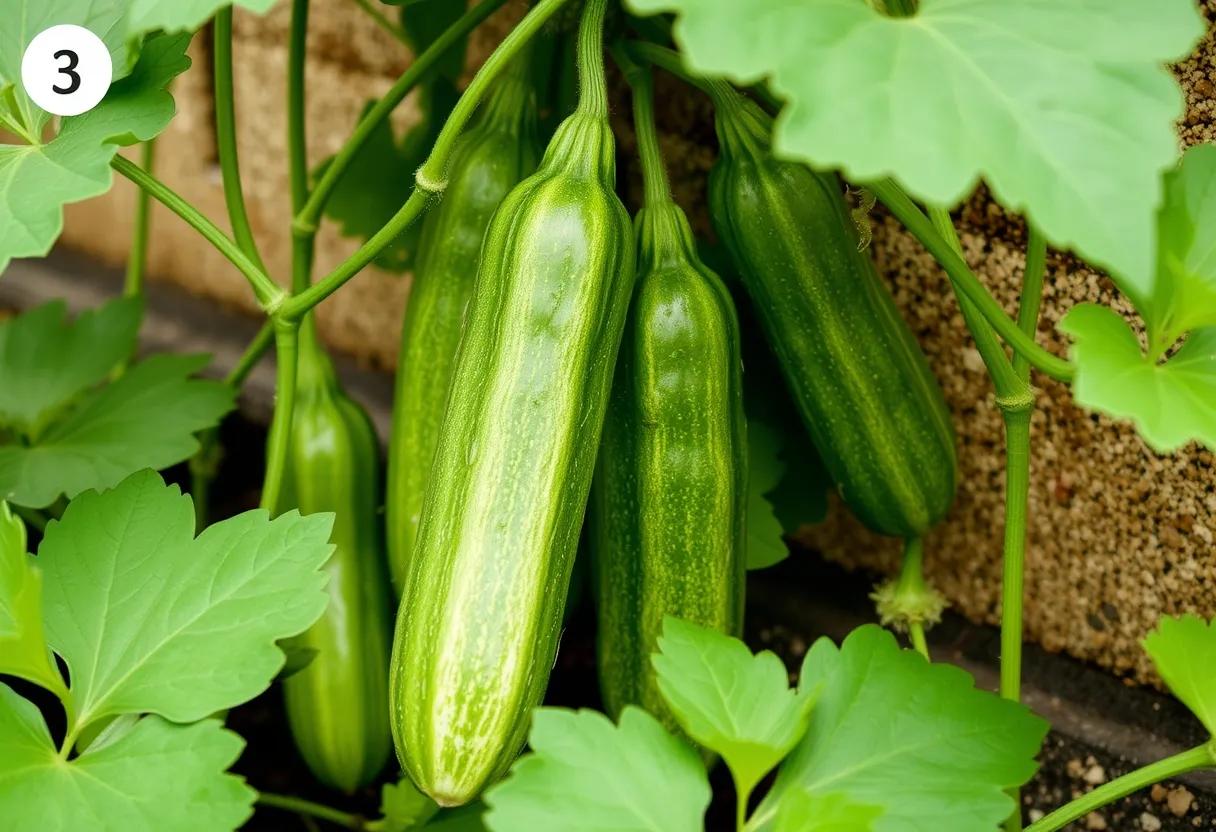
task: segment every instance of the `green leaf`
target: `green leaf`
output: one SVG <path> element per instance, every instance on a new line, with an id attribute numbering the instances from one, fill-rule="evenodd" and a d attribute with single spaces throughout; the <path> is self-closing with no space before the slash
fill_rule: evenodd
<path id="1" fill-rule="evenodd" d="M 423 827 L 429 832 L 486 832 L 487 828 L 484 823 L 485 805 L 479 802 L 448 810 L 443 810 Z"/>
<path id="2" fill-rule="evenodd" d="M 838 794 L 852 802 L 884 810 L 873 826 L 874 832 L 903 832 L 910 829 L 995 829 L 1015 807 L 1005 790 L 1026 783 L 1036 770 L 1035 757 L 1049 726 L 1025 707 L 976 689 L 970 676 L 954 666 L 928 663 L 915 652 L 900 649 L 893 635 L 873 624 L 854 630 L 838 649 L 829 639 L 818 640 L 804 660 L 800 686 L 819 690 L 808 732 L 780 768 L 776 782 L 752 818 L 755 829 L 774 830 L 779 807 L 791 790 L 802 790 L 816 796 Z"/>
<path id="3" fill-rule="evenodd" d="M 161 30 L 172 32 L 193 31 L 210 18 L 222 7 L 232 5 L 259 14 L 267 12 L 274 4 L 276 0 L 125 0 L 129 6 L 130 30 L 140 33 Z"/>
<path id="4" fill-rule="evenodd" d="M 54 301 L 0 323 L 0 426 L 13 429 L 27 436 L 36 436 L 56 413 L 81 393 L 104 380 L 118 364 L 129 358 L 135 349 L 142 312 L 142 302 L 136 298 L 119 298 L 95 310 L 84 311 L 75 321 L 67 321 L 65 303 Z"/>
<path id="5" fill-rule="evenodd" d="M 1143 646 L 1172 693 L 1190 709 L 1212 735 L 1216 737 L 1216 622 L 1206 622 L 1197 616 L 1189 614 L 1178 618 L 1163 616 L 1155 630 L 1144 639 Z"/>
<path id="6" fill-rule="evenodd" d="M 789 753 L 806 731 L 816 692 L 808 688 L 790 689 L 787 670 L 781 660 L 769 650 L 753 655 L 740 640 L 668 616 L 658 643 L 660 651 L 652 657 L 660 690 L 681 727 L 693 740 L 722 755 L 742 792 L 748 792 Z"/>
<path id="7" fill-rule="evenodd" d="M 1216 325 L 1216 145 L 1202 144 L 1190 148 L 1183 157 L 1182 165 L 1165 177 L 1165 202 L 1158 216 L 1158 252 L 1156 286 L 1150 299 L 1134 296 L 1133 300 L 1145 318 L 1151 338 L 1150 354 L 1159 354 L 1170 346 L 1181 334 L 1196 328 Z"/>
<path id="8" fill-rule="evenodd" d="M 60 521 L 49 524 L 39 549 L 38 563 L 45 573 L 45 618 L 49 644 L 68 663 L 72 694 L 81 725 L 112 714 L 153 712 L 176 722 L 189 722 L 250 699 L 266 689 L 286 660 L 274 641 L 303 631 L 319 617 L 325 606 L 323 564 L 329 556 L 332 515 L 301 516 L 292 511 L 271 521 L 265 511 L 251 511 L 211 526 L 195 539 L 193 502 L 152 472 L 141 472 L 108 492 L 85 492 L 70 503 Z"/>
<path id="9" fill-rule="evenodd" d="M 239 777 L 224 772 L 242 752 L 243 740 L 213 719 L 191 725 L 175 725 L 157 717 L 141 718 L 122 735 L 95 744 L 75 759 L 61 760 L 38 708 L 0 683 L 0 758 L 0 813 L 6 829 L 46 832 L 79 832 L 86 829 L 112 829 L 127 832 L 217 832 L 237 829 L 250 815 L 255 794 Z"/>
<path id="10" fill-rule="evenodd" d="M 774 832 L 870 832 L 875 828 L 874 823 L 883 813 L 881 807 L 869 806 L 852 802 L 848 797 L 840 794 L 814 795 L 795 788 L 784 795 L 777 809 Z"/>
<path id="11" fill-rule="evenodd" d="M 753 420 L 748 422 L 748 451 L 749 457 L 747 523 L 747 569 L 752 570 L 765 568 L 775 565 L 788 557 L 789 551 L 783 539 L 783 529 L 775 514 L 773 506 L 765 495 L 779 484 L 786 467 L 778 458 L 780 443 L 775 433 L 763 422 Z"/>
<path id="12" fill-rule="evenodd" d="M 531 752 L 517 761 L 507 779 L 487 792 L 484 800 L 490 808 L 483 821 L 492 832 L 529 832 L 546 829 L 577 829 L 583 832 L 699 832 L 711 795 L 703 764 L 693 748 L 665 731 L 655 718 L 633 706 L 623 709 L 619 728 L 600 712 L 539 708 L 534 713 L 530 740 Z"/>
<path id="13" fill-rule="evenodd" d="M 6 503 L 0 500 L 0 673 L 18 676 L 57 693 L 63 693 L 63 680 L 54 664 L 44 636 L 42 609 L 42 574 L 26 551 L 26 530 L 21 520 L 14 516 Z"/>
<path id="14" fill-rule="evenodd" d="M 113 181 L 110 163 L 120 147 L 156 137 L 168 124 L 175 112 L 174 101 L 166 89 L 170 81 L 189 67 L 190 61 L 185 54 L 190 35 L 155 36 L 146 42 L 138 62 L 130 76 L 114 84 L 104 100 L 94 109 L 79 116 L 62 119 L 60 132 L 49 142 L 18 145 L 0 144 L 0 274 L 13 257 L 44 256 L 62 231 L 64 205 L 107 193 Z M 31 133 L 36 137 L 40 130 L 40 123 Z"/>
<path id="15" fill-rule="evenodd" d="M 221 382 L 189 378 L 209 362 L 206 356 L 155 355 L 129 369 L 116 381 L 90 395 L 62 419 L 51 424 L 31 445 L 0 446 L 0 497 L 22 505 L 37 507 L 49 506 L 62 492 L 70 498 L 85 490 L 112 487 L 131 474 L 145 468 L 161 469 L 190 458 L 199 447 L 194 433 L 213 426 L 233 407 L 234 390 Z"/>
<path id="16" fill-rule="evenodd" d="M 439 808 L 435 802 L 419 791 L 407 777 L 402 777 L 397 783 L 385 784 L 382 788 L 380 809 L 382 817 L 367 824 L 367 829 L 371 832 L 405 832 L 410 829 L 423 826 L 438 812 Z"/>
<path id="17" fill-rule="evenodd" d="M 820 0 L 798 3 L 780 0 L 628 0 L 638 13 L 677 12 L 675 36 L 693 70 L 749 84 L 770 77 L 774 91 L 788 102 L 777 123 L 774 146 L 781 155 L 844 171 L 849 180 L 863 182 L 893 174 L 913 195 L 933 204 L 953 205 L 965 197 L 982 177 L 1003 206 L 1029 215 L 1057 247 L 1070 248 L 1125 277 L 1127 283 L 1147 293 L 1152 283 L 1154 212 L 1161 201 L 1161 173 L 1178 158 L 1174 121 L 1182 115 L 1184 99 L 1166 65 L 1188 54 L 1206 28 L 1194 0 L 1112 0 L 1102 3 L 1049 0 L 922 0 L 913 18 L 890 18 L 862 0 Z"/>
<path id="18" fill-rule="evenodd" d="M 1073 398 L 1082 406 L 1133 422 L 1143 438 L 1158 452 L 1168 453 L 1195 439 L 1216 449 L 1216 326 L 1192 331 L 1179 350 L 1165 361 L 1156 361 L 1142 352 L 1141 344 L 1127 322 L 1117 312 L 1100 305 L 1082 304 L 1072 308 L 1058 326 L 1061 331 L 1075 338 L 1069 354 L 1078 371 L 1073 382 Z"/>

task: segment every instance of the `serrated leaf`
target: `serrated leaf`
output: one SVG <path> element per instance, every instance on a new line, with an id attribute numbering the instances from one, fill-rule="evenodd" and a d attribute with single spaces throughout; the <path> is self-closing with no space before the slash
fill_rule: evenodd
<path id="1" fill-rule="evenodd" d="M 142 312 L 142 302 L 137 298 L 119 298 L 97 309 L 85 311 L 73 321 L 67 320 L 65 303 L 54 301 L 0 323 L 0 426 L 13 429 L 29 437 L 35 437 L 58 411 L 82 392 L 104 380 L 117 365 L 129 358 L 135 348 Z"/>
<path id="2" fill-rule="evenodd" d="M 711 793 L 702 762 L 691 746 L 667 733 L 655 718 L 632 705 L 623 710 L 619 728 L 600 712 L 539 708 L 534 713 L 530 740 L 531 752 L 518 760 L 506 780 L 489 790 L 484 798 L 490 809 L 482 820 L 492 832 L 532 832 L 544 829 L 577 829 L 583 832 L 699 832 Z"/>
<path id="3" fill-rule="evenodd" d="M 1172 693 L 1201 721 L 1210 734 L 1216 737 L 1216 622 L 1207 622 L 1197 616 L 1189 614 L 1178 618 L 1163 616 L 1155 630 L 1144 639 L 1143 646 Z"/>
<path id="4" fill-rule="evenodd" d="M 874 832 L 903 832 L 910 829 L 995 829 L 1015 808 L 1005 790 L 1026 783 L 1036 770 L 1035 758 L 1049 726 L 1025 707 L 976 689 L 972 678 L 956 666 L 928 663 L 917 653 L 900 649 L 893 635 L 872 624 L 854 630 L 839 648 L 826 638 L 816 642 L 803 663 L 801 685 L 819 689 L 808 732 L 780 768 L 776 782 L 751 821 L 756 830 L 774 830 L 778 808 L 789 791 L 799 789 L 814 795 L 838 794 L 853 802 L 884 810 L 873 826 Z"/>
<path id="5" fill-rule="evenodd" d="M 808 689 L 791 690 L 785 665 L 769 650 L 753 655 L 741 641 L 678 619 L 666 618 L 658 643 L 660 651 L 652 657 L 660 690 L 682 729 L 697 742 L 723 757 L 742 792 L 749 792 L 790 751 L 806 731 L 815 693 Z"/>
<path id="6" fill-rule="evenodd" d="M 60 132 L 49 142 L 20 145 L 0 144 L 0 274 L 14 257 L 44 256 L 63 230 L 63 206 L 105 193 L 111 188 L 113 174 L 109 164 L 121 146 L 148 140 L 162 132 L 175 113 L 174 101 L 166 89 L 170 81 L 189 67 L 191 61 L 185 54 L 190 35 L 155 36 L 147 41 L 132 74 L 112 86 L 105 99 L 94 109 L 81 115 L 62 119 Z"/>
<path id="7" fill-rule="evenodd" d="M 839 794 L 815 795 L 797 789 L 786 792 L 777 810 L 774 832 L 871 832 L 874 828 L 874 823 L 883 813 L 881 808 L 852 802 L 846 796 Z"/>
<path id="8" fill-rule="evenodd" d="M 274 5 L 275 0 L 125 0 L 129 6 L 129 28 L 136 32 L 146 32 L 158 30 L 169 32 L 193 31 L 210 18 L 222 7 L 232 5 L 260 15 L 266 12 Z"/>
<path id="9" fill-rule="evenodd" d="M 38 708 L 0 683 L 0 758 L 0 812 L 5 828 L 19 832 L 78 832 L 85 829 L 120 829 L 124 832 L 218 832 L 237 829 L 250 815 L 255 794 L 239 777 L 224 773 L 239 755 L 244 742 L 214 719 L 183 727 L 153 716 L 140 719 L 122 735 L 94 745 L 75 759 L 61 760 Z"/>
<path id="10" fill-rule="evenodd" d="M 152 712 L 178 722 L 194 721 L 252 698 L 267 688 L 286 660 L 274 641 L 303 631 L 319 617 L 325 606 L 323 563 L 329 557 L 332 514 L 303 517 L 292 511 L 271 521 L 265 511 L 251 511 L 211 526 L 195 538 L 193 502 L 152 472 L 141 472 L 107 492 L 85 492 L 70 503 L 61 520 L 48 525 L 37 559 L 45 575 L 45 616 L 48 642 L 68 664 L 73 699 L 82 725 L 111 714 Z"/>
<path id="11" fill-rule="evenodd" d="M 1174 122 L 1183 112 L 1183 95 L 1165 65 L 1186 56 L 1206 28 L 1193 0 L 1112 0 L 1100 3 L 1086 0 L 921 0 L 914 17 L 890 18 L 863 0 L 817 0 L 811 4 L 780 0 L 628 0 L 638 13 L 676 12 L 675 37 L 693 70 L 749 84 L 770 77 L 774 91 L 788 102 L 777 123 L 774 146 L 780 155 L 843 171 L 850 180 L 862 182 L 894 175 L 913 195 L 933 204 L 953 205 L 965 197 L 982 177 L 1003 206 L 1029 215 L 1057 247 L 1073 248 L 1147 294 L 1152 284 L 1154 212 L 1161 201 L 1160 174 L 1178 158 Z"/>
<path id="12" fill-rule="evenodd" d="M 26 531 L 22 521 L 14 516 L 6 503 L 0 500 L 0 674 L 11 674 L 28 680 L 57 693 L 64 691 L 63 680 L 55 666 L 45 639 L 42 612 L 42 574 L 26 551 Z"/>
<path id="13" fill-rule="evenodd" d="M 1216 326 L 1193 331 L 1176 353 L 1164 361 L 1155 361 L 1143 353 L 1141 344 L 1127 322 L 1117 312 L 1094 303 L 1075 306 L 1059 324 L 1059 329 L 1075 339 L 1069 354 L 1078 371 L 1073 382 L 1073 398 L 1082 406 L 1132 421 L 1145 441 L 1158 451 L 1166 454 L 1193 440 L 1216 449 Z"/>
<path id="14" fill-rule="evenodd" d="M 405 832 L 410 829 L 423 826 L 439 811 L 438 805 L 431 799 L 419 791 L 408 778 L 404 777 L 396 783 L 386 784 L 382 787 L 380 810 L 382 817 L 366 824 L 366 828 L 372 832 Z"/>
<path id="15" fill-rule="evenodd" d="M 778 459 L 780 443 L 772 429 L 761 421 L 749 420 L 748 425 L 748 452 L 749 456 L 747 522 L 747 569 L 754 570 L 772 566 L 788 557 L 789 551 L 783 539 L 783 529 L 775 514 L 774 508 L 766 496 L 780 481 L 786 466 Z"/>
<path id="16" fill-rule="evenodd" d="M 31 445 L 0 446 L 0 498 L 31 507 L 49 506 L 62 493 L 70 498 L 85 490 L 110 488 L 134 472 L 146 468 L 161 469 L 190 458 L 200 447 L 194 433 L 216 425 L 221 417 L 232 409 L 235 395 L 231 387 L 220 382 L 190 378 L 209 362 L 206 356 L 155 355 L 128 369 L 119 379 L 92 394 L 61 419 L 51 424 Z"/>

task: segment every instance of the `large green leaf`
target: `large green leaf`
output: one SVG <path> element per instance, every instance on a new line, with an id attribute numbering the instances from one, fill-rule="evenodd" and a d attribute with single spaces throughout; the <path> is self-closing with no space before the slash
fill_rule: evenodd
<path id="1" fill-rule="evenodd" d="M 815 693 L 807 687 L 791 691 L 785 666 L 776 655 L 766 650 L 754 656 L 741 641 L 678 619 L 666 618 L 658 644 L 660 652 L 652 656 L 660 690 L 683 730 L 701 745 L 722 755 L 741 790 L 749 792 L 794 746 L 806 731 Z"/>
<path id="2" fill-rule="evenodd" d="M 632 705 L 623 711 L 619 727 L 599 712 L 541 708 L 534 712 L 529 753 L 516 763 L 507 779 L 489 791 L 485 799 L 490 811 L 482 818 L 491 832 L 534 832 L 538 830 L 575 829 L 585 832 L 699 832 L 711 794 L 702 762 L 690 746 L 666 732 L 655 718 Z"/>
<path id="3" fill-rule="evenodd" d="M 130 368 L 118 380 L 89 395 L 62 418 L 52 423 L 30 444 L 0 445 L 0 498 L 36 508 L 51 504 L 61 493 L 71 497 L 85 490 L 112 487 L 133 472 L 146 468 L 160 469 L 190 458 L 199 447 L 194 433 L 215 425 L 233 406 L 234 392 L 227 384 L 191 378 L 209 362 L 206 356 L 155 355 Z"/>
<path id="4" fill-rule="evenodd" d="M 127 730 L 104 744 L 99 742 L 74 759 L 61 759 L 39 710 L 8 687 L 0 683 L 0 798 L 0 814 L 5 829 L 15 832 L 79 832 L 83 830 L 122 830 L 128 832 L 224 832 L 238 828 L 251 813 L 255 793 L 238 777 L 224 772 L 239 756 L 244 742 L 214 719 L 183 727 L 153 716 L 138 720 Z"/>
<path id="5" fill-rule="evenodd" d="M 928 663 L 917 653 L 900 649 L 893 635 L 871 624 L 853 631 L 839 648 L 826 638 L 816 642 L 804 661 L 800 686 L 819 689 L 808 732 L 779 769 L 778 779 L 752 819 L 756 829 L 775 830 L 780 805 L 791 790 L 803 790 L 814 796 L 837 794 L 853 803 L 883 810 L 873 826 L 874 832 L 902 832 L 913 829 L 995 829 L 1015 808 L 1005 790 L 1025 783 L 1037 769 L 1034 759 L 1049 726 L 1024 707 L 976 689 L 970 676 L 954 666 Z"/>
<path id="6" fill-rule="evenodd" d="M 797 789 L 785 792 L 777 810 L 774 832 L 872 832 L 875 822 L 882 814 L 881 808 L 857 804 L 840 794 L 815 795 Z"/>
<path id="7" fill-rule="evenodd" d="M 37 559 L 45 575 L 44 604 L 48 643 L 68 663 L 73 701 L 82 725 L 113 714 L 153 712 L 177 722 L 189 722 L 245 701 L 266 689 L 285 661 L 275 641 L 303 631 L 317 619 L 326 605 L 325 576 L 320 570 L 333 548 L 328 543 L 333 515 L 301 516 L 292 511 L 271 521 L 265 511 L 252 511 L 211 526 L 195 539 L 193 502 L 152 472 L 142 472 L 108 492 L 85 492 L 70 503 L 61 520 L 48 525 Z"/>
<path id="8" fill-rule="evenodd" d="M 781 444 L 777 436 L 769 426 L 757 420 L 748 420 L 748 484 L 746 560 L 748 570 L 762 569 L 775 565 L 788 557 L 789 551 L 783 538 L 784 530 L 767 495 L 780 483 L 786 467 L 779 458 Z"/>
<path id="9" fill-rule="evenodd" d="M 42 613 L 42 574 L 26 551 L 26 534 L 23 522 L 13 515 L 7 504 L 0 500 L 0 673 L 18 676 L 57 692 L 63 691 L 63 682 L 54 664 L 45 640 Z"/>
<path id="10" fill-rule="evenodd" d="M 1206 622 L 1195 615 L 1186 615 L 1179 618 L 1163 617 L 1155 630 L 1146 637 L 1143 643 L 1144 648 L 1152 659 L 1158 672 L 1173 694 L 1188 707 L 1203 724 L 1210 734 L 1216 737 L 1216 622 Z"/>
<path id="11" fill-rule="evenodd" d="M 275 0 L 125 0 L 130 9 L 128 27 L 134 34 L 160 30 L 171 32 L 193 31 L 211 17 L 222 7 L 232 5 L 259 14 L 266 12 L 274 5 Z"/>
<path id="12" fill-rule="evenodd" d="M 1183 111 L 1183 96 L 1165 65 L 1186 55 L 1205 30 L 1195 0 L 922 0 L 912 18 L 891 18 L 863 0 L 748 0 L 628 0 L 639 13 L 677 12 L 675 36 L 693 70 L 749 83 L 770 77 L 774 90 L 788 102 L 777 123 L 776 150 L 785 156 L 843 170 L 855 182 L 893 175 L 918 198 L 950 206 L 965 197 L 982 177 L 1002 204 L 1030 215 L 1055 245 L 1072 249 L 1121 275 L 1125 284 L 1147 293 L 1153 281 L 1153 215 L 1161 200 L 1160 174 L 1178 158 L 1174 123 Z"/>
<path id="13" fill-rule="evenodd" d="M 1132 421 L 1143 438 L 1159 452 L 1170 452 L 1195 439 L 1216 449 L 1216 326 L 1191 332 L 1179 350 L 1166 360 L 1156 360 L 1144 354 L 1140 341 L 1122 316 L 1105 306 L 1084 303 L 1071 309 L 1058 328 L 1074 338 L 1070 356 L 1077 369 L 1072 395 L 1080 405 Z"/>
<path id="14" fill-rule="evenodd" d="M 380 809 L 382 817 L 368 822 L 366 828 L 371 832 L 404 832 L 425 825 L 440 809 L 434 801 L 419 791 L 406 776 L 397 782 L 386 784 L 382 787 Z"/>
<path id="15" fill-rule="evenodd" d="M 114 84 L 101 104 L 85 114 L 63 119 L 59 133 L 52 139 L 43 143 L 40 136 L 44 113 L 29 130 L 33 143 L 15 145 L 0 144 L 0 274 L 13 257 L 44 256 L 62 231 L 64 205 L 106 193 L 113 182 L 110 163 L 120 147 L 156 137 L 168 124 L 175 112 L 174 101 L 166 89 L 170 81 L 189 67 L 190 61 L 185 54 L 190 35 L 156 36 L 145 43 L 139 61 L 129 76 Z"/>

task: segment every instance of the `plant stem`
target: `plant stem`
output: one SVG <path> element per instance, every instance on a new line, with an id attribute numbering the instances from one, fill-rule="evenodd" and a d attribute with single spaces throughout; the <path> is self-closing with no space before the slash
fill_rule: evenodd
<path id="1" fill-rule="evenodd" d="M 1135 770 L 1104 784 L 1054 811 L 1027 827 L 1025 832 L 1054 832 L 1079 819 L 1091 812 L 1146 787 L 1191 771 L 1216 765 L 1216 751 L 1210 743 L 1189 750 Z"/>
<path id="2" fill-rule="evenodd" d="M 140 189 L 137 198 L 133 237 L 124 283 L 124 296 L 130 297 L 142 295 L 148 256 L 151 204 L 151 198 L 146 190 Z M 149 172 L 153 170 L 155 155 L 155 138 L 142 143 L 140 165 Z"/>
<path id="3" fill-rule="evenodd" d="M 361 120 L 352 134 L 327 167 L 304 206 L 295 215 L 294 228 L 298 234 L 315 234 L 322 213 L 334 189 L 358 154 L 379 126 L 401 102 L 416 85 L 426 80 L 447 53 L 476 27 L 504 4 L 506 0 L 485 0 L 468 11 L 419 55 L 388 91 Z"/>
<path id="4" fill-rule="evenodd" d="M 348 829 L 361 831 L 366 829 L 366 824 L 360 816 L 338 810 L 328 806 L 292 796 L 260 792 L 256 800 L 257 805 L 275 808 L 325 820 Z"/>
<path id="5" fill-rule="evenodd" d="M 745 832 L 747 824 L 747 812 L 752 788 L 741 783 L 738 778 L 734 778 L 735 789 L 736 793 L 736 832 Z"/>
<path id="6" fill-rule="evenodd" d="M 239 391 L 252 370 L 258 363 L 274 341 L 274 327 L 272 323 L 265 322 L 236 363 L 225 378 L 225 383 Z"/>
<path id="7" fill-rule="evenodd" d="M 275 339 L 277 363 L 275 410 L 273 414 L 268 445 L 263 491 L 260 506 L 273 514 L 278 510 L 290 445 L 290 437 L 296 390 L 299 322 L 291 319 L 275 318 Z"/>
<path id="8" fill-rule="evenodd" d="M 447 162 L 455 142 L 490 86 L 513 59 L 568 0 L 540 0 L 507 36 L 481 67 L 447 119 L 427 160 L 417 173 L 415 187 L 409 198 L 393 218 L 349 258 L 321 280 L 282 303 L 279 315 L 288 320 L 297 321 L 363 269 L 429 208 L 433 196 L 444 190 Z M 314 205 L 325 180 L 313 192 L 301 216 L 308 217 L 308 206 Z M 315 233 L 297 224 L 297 234 Z M 438 46 L 452 30 L 448 30 L 432 47 Z M 499 0 L 485 0 L 484 4 Z"/>
<path id="9" fill-rule="evenodd" d="M 235 98 L 233 82 L 232 23 L 232 6 L 226 6 L 217 12 L 214 21 L 213 56 L 213 82 L 217 148 L 226 203 L 234 240 L 247 257 L 265 273 L 267 269 L 258 249 L 248 217 L 241 179 L 235 124 Z"/>
<path id="10" fill-rule="evenodd" d="M 111 162 L 111 167 L 143 189 L 193 227 L 206 239 L 247 278 L 260 305 L 270 313 L 285 299 L 286 293 L 228 237 L 210 220 L 170 188 L 141 168 L 120 155 L 116 155 Z"/>
<path id="11" fill-rule="evenodd" d="M 1024 562 L 1028 506 L 1031 420 L 1033 403 L 1023 408 L 1003 410 L 1006 438 L 1006 487 L 1002 598 L 1000 692 L 1003 697 L 1015 701 L 1020 699 L 1022 637 L 1023 633 L 1023 606 Z"/>
<path id="12" fill-rule="evenodd" d="M 406 46 L 412 48 L 412 45 L 403 29 L 394 23 L 368 0 L 353 0 L 357 5 L 382 29 Z"/>
<path id="13" fill-rule="evenodd" d="M 906 539 L 900 576 L 897 587 L 897 593 L 908 593 L 922 598 L 926 592 L 923 571 L 923 538 L 916 536 Z M 907 621 L 909 636 L 913 648 L 927 660 L 931 661 L 924 630 L 923 622 L 917 617 Z"/>
<path id="14" fill-rule="evenodd" d="M 308 187 L 305 80 L 307 54 L 306 50 L 309 15 L 309 0 L 293 0 L 289 36 L 287 75 L 287 137 L 290 192 L 293 216 L 297 214 L 308 200 Z M 293 292 L 298 292 L 301 287 L 294 285 L 293 277 Z"/>
<path id="15" fill-rule="evenodd" d="M 1046 266 L 1046 239 L 1033 224 L 1027 221 L 1028 241 L 1022 289 L 1019 301 L 1018 319 L 1019 327 L 1029 336 L 1033 338 L 1036 331 L 1041 305 Z M 1015 353 L 1013 364 L 1016 372 L 1023 382 L 1029 381 L 1030 363 L 1019 353 Z"/>

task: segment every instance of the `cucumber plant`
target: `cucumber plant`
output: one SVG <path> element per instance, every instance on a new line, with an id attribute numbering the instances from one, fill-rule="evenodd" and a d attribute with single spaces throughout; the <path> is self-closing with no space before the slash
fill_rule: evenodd
<path id="1" fill-rule="evenodd" d="M 1034 373 L 1069 385 L 1076 404 L 1131 423 L 1157 452 L 1216 443 L 1216 147 L 1177 148 L 1182 98 L 1165 65 L 1188 54 L 1205 30 L 1194 0 L 1022 3 L 999 0 L 536 0 L 458 92 L 468 36 L 506 1 L 348 0 L 414 55 L 401 77 L 363 112 L 349 139 L 317 169 L 308 168 L 306 49 L 312 0 L 286 0 L 291 274 L 271 274 L 248 214 L 236 138 L 232 5 L 222 0 L 0 0 L 0 263 L 46 255 L 62 231 L 64 206 L 107 192 L 116 172 L 140 189 L 124 297 L 72 315 L 57 301 L 0 322 L 0 817 L 6 830 L 235 830 L 260 806 L 355 830 L 703 829 L 712 796 L 706 769 L 720 760 L 731 776 L 736 830 L 1056 830 L 1137 789 L 1216 763 L 1216 739 L 1113 780 L 1023 826 L 1018 790 L 1031 779 L 1048 725 L 1018 701 Z M 1006 446 L 1000 696 L 930 654 L 925 634 L 945 603 L 923 577 L 926 532 L 947 519 L 957 484 L 953 428 L 940 388 L 869 257 L 867 209 L 878 201 L 944 269 L 1004 415 Z M 863 524 L 906 542 L 902 572 L 875 592 L 879 615 L 915 647 L 874 624 L 811 646 L 792 686 L 782 661 L 741 643 L 745 571 L 783 558 L 782 532 L 821 515 L 828 480 Z M 201 379 L 205 356 L 137 354 L 153 199 L 189 225 L 246 278 L 265 325 L 224 381 Z M 366 416 L 342 393 L 315 331 L 314 310 L 370 264 L 415 272 L 401 344 L 383 528 L 377 447 Z M 320 782 L 347 792 L 379 781 L 392 745 L 404 776 L 382 783 L 378 817 L 251 787 L 229 770 L 244 744 L 222 718 L 280 677 L 298 750 Z M 186 48 L 206 30 L 211 38 L 216 140 L 229 232 L 157 178 L 153 143 L 175 115 L 171 84 L 191 68 Z M 713 104 L 719 159 L 710 177 L 708 216 L 722 247 L 697 242 L 662 169 L 654 73 L 671 73 Z M 219 425 L 260 356 L 274 346 L 277 388 L 259 509 L 210 523 Z M 600 679 L 608 715 L 543 707 L 584 524 L 594 564 Z M 996 202 L 1027 221 L 1026 264 L 1016 316 L 1008 315 L 965 261 L 950 211 L 982 181 Z M 1216 625 L 1187 614 L 1163 619 L 1143 644 L 1167 687 L 1216 733 Z M 1067 357 L 1037 344 L 1049 246 L 1105 269 L 1140 319 L 1088 302 L 1063 315 Z M 645 195 L 632 228 L 618 190 L 605 41 L 631 85 Z M 328 219 L 357 249 L 323 276 L 313 274 L 318 227 Z M 422 120 L 399 140 L 388 117 L 415 90 Z M 191 497 L 156 472 L 189 461 Z M 235 0 L 246 13 L 267 12 L 273 0 Z M 542 159 L 537 125 L 558 125 Z M 138 163 L 119 151 L 142 143 Z"/>

